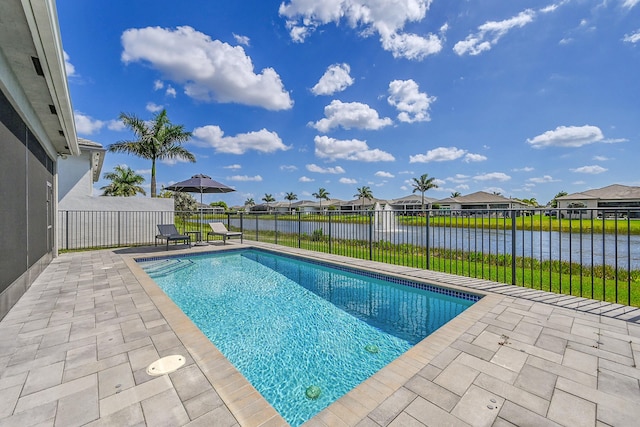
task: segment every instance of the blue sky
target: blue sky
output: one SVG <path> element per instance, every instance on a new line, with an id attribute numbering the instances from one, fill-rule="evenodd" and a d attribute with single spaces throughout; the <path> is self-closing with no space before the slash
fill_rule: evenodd
<path id="1" fill-rule="evenodd" d="M 332 198 L 351 200 L 359 187 L 369 186 L 376 198 L 390 199 L 412 194 L 411 179 L 427 172 L 440 186 L 425 195 L 440 199 L 454 192 L 496 191 L 507 197 L 534 198 L 544 204 L 561 190 L 571 193 L 613 184 L 640 185 L 636 167 L 640 152 L 640 0 L 494 1 L 396 0 L 174 1 L 158 0 L 114 1 L 58 0 L 57 8 L 78 135 L 105 145 L 133 137 L 117 120 L 122 111 L 147 120 L 164 107 L 173 123 L 182 124 L 195 135 L 186 146 L 197 158 L 197 163 L 159 163 L 157 170 L 158 189 L 202 172 L 238 190 L 224 195 L 205 195 L 205 202 L 221 200 L 237 206 L 252 197 L 258 204 L 267 192 L 281 201 L 287 192 L 295 192 L 301 201 L 324 187 Z M 150 184 L 150 162 L 128 155 L 107 153 L 102 173 L 124 163 L 143 175 Z M 95 189 L 108 183 L 101 179 Z"/>

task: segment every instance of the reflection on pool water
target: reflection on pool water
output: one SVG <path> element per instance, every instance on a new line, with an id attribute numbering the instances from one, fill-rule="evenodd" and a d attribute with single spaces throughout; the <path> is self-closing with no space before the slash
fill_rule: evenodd
<path id="1" fill-rule="evenodd" d="M 311 263 L 261 250 L 236 250 L 195 256 L 139 260 L 140 264 L 167 294 L 285 419 L 294 427 L 302 424 L 478 300 L 477 296 L 392 278 L 393 282 L 382 280 L 383 276 L 344 268 L 340 270 L 323 263 Z M 433 288 L 429 291 L 408 285 Z"/>

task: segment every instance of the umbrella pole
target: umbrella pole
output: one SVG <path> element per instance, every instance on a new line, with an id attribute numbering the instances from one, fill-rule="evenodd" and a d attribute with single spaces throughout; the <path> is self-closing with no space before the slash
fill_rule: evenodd
<path id="1" fill-rule="evenodd" d="M 201 198 L 200 213 L 199 229 L 200 233 L 199 236 L 199 240 L 200 241 L 196 242 L 196 246 L 201 246 L 205 245 L 205 244 L 202 239 L 202 233 L 203 213 L 203 192 L 201 187 L 200 189 Z"/>

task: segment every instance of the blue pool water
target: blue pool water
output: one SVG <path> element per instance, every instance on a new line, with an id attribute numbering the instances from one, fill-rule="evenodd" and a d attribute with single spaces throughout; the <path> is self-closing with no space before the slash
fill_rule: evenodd
<path id="1" fill-rule="evenodd" d="M 479 298 L 468 295 L 461 298 L 362 275 L 259 250 L 244 250 L 222 253 L 139 261 L 143 268 L 280 414 L 294 427 L 302 424 L 471 305 Z M 305 396 L 309 386 L 320 387 L 320 396 L 314 399 Z"/>

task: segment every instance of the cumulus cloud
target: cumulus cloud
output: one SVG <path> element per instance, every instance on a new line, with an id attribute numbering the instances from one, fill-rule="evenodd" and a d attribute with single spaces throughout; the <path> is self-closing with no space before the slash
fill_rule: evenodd
<path id="1" fill-rule="evenodd" d="M 168 79 L 184 85 L 184 90 L 187 95 L 197 100 L 206 102 L 237 103 L 262 107 L 269 110 L 278 110 L 289 109 L 294 105 L 288 92 L 284 90 L 280 77 L 273 68 L 265 68 L 259 74 L 255 73 L 252 61 L 241 46 L 233 46 L 214 39 L 186 25 L 173 30 L 157 27 L 125 30 L 121 37 L 123 48 L 121 59 L 125 63 L 143 62 L 158 70 Z"/>
<path id="2" fill-rule="evenodd" d="M 430 116 L 428 111 L 430 107 L 431 103 L 435 102 L 437 98 L 434 96 L 430 97 L 427 93 L 419 91 L 419 86 L 413 79 L 407 80 L 395 80 L 390 82 L 388 91 L 390 96 L 387 99 L 388 103 L 393 106 L 399 111 L 398 120 L 409 123 L 425 121 L 430 121 Z"/>
<path id="3" fill-rule="evenodd" d="M 387 178 L 394 178 L 394 175 L 388 172 L 382 171 L 377 171 L 374 175 L 378 177 Z"/>
<path id="4" fill-rule="evenodd" d="M 95 119 L 89 116 L 77 111 L 74 112 L 74 117 L 76 128 L 78 134 L 86 135 L 90 135 L 98 131 L 104 127 L 105 122 L 100 120 Z"/>
<path id="5" fill-rule="evenodd" d="M 235 175 L 233 176 L 227 177 L 225 178 L 229 181 L 242 181 L 246 182 L 248 181 L 259 182 L 263 180 L 263 178 L 259 175 L 252 176 L 242 175 Z"/>
<path id="6" fill-rule="evenodd" d="M 487 161 L 487 157 L 481 154 L 467 153 L 468 154 L 465 154 L 463 161 L 466 163 L 477 162 Z"/>
<path id="7" fill-rule="evenodd" d="M 463 183 L 468 181 L 469 177 L 469 176 L 461 174 L 457 174 L 453 177 L 446 178 L 446 181 L 448 181 L 456 183 Z"/>
<path id="8" fill-rule="evenodd" d="M 604 172 L 608 170 L 607 168 L 604 168 L 598 165 L 590 165 L 572 169 L 570 169 L 571 171 L 576 173 L 593 174 L 599 174 Z"/>
<path id="9" fill-rule="evenodd" d="M 624 42 L 632 43 L 636 44 L 634 43 L 640 42 L 640 29 L 632 33 L 626 34 L 625 35 L 623 39 Z M 640 0 L 636 0 L 639 1 L 640 1 Z"/>
<path id="10" fill-rule="evenodd" d="M 293 165 L 281 165 L 279 169 L 285 171 L 295 171 L 298 169 L 297 166 Z"/>
<path id="11" fill-rule="evenodd" d="M 593 160 L 600 161 L 607 161 L 612 159 L 610 158 L 605 156 L 597 155 L 593 157 Z"/>
<path id="12" fill-rule="evenodd" d="M 343 184 L 356 184 L 358 181 L 354 179 L 348 178 L 344 178 L 344 177 L 339 179 L 339 182 Z"/>
<path id="13" fill-rule="evenodd" d="M 107 127 L 109 130 L 116 131 L 122 131 L 126 129 L 126 127 L 122 121 L 120 120 L 111 120 L 107 122 Z"/>
<path id="14" fill-rule="evenodd" d="M 547 131 L 542 134 L 527 140 L 530 145 L 535 148 L 541 148 L 554 146 L 559 147 L 581 147 L 581 146 L 604 141 L 604 136 L 601 130 L 595 126 L 586 125 L 584 126 L 560 126 L 553 130 Z"/>
<path id="15" fill-rule="evenodd" d="M 340 126 L 346 129 L 354 128 L 372 130 L 376 130 L 392 124 L 391 118 L 380 118 L 377 111 L 365 104 L 356 102 L 344 103 L 338 100 L 334 100 L 324 108 L 325 117 L 317 122 L 309 124 L 319 131 L 325 133 L 336 127 Z"/>
<path id="16" fill-rule="evenodd" d="M 242 168 L 241 165 L 237 164 L 231 164 L 233 165 L 228 165 L 223 167 L 223 168 L 228 169 L 237 170 Z"/>
<path id="17" fill-rule="evenodd" d="M 350 66 L 345 63 L 340 64 L 336 64 L 329 66 L 318 82 L 311 90 L 312 93 L 316 95 L 332 95 L 335 93 L 343 91 L 354 83 L 353 79 L 350 75 Z"/>
<path id="18" fill-rule="evenodd" d="M 534 168 L 533 167 L 525 166 L 527 167 L 519 168 L 515 168 L 510 171 L 517 172 L 530 172 L 534 170 Z"/>
<path id="19" fill-rule="evenodd" d="M 234 33 L 233 32 L 233 36 L 237 43 L 242 45 L 249 46 L 250 44 L 250 38 L 246 36 L 238 35 Z"/>
<path id="20" fill-rule="evenodd" d="M 152 102 L 148 102 L 146 105 L 146 110 L 150 112 L 155 113 L 160 111 L 164 108 L 162 105 L 158 105 Z"/>
<path id="21" fill-rule="evenodd" d="M 164 82 L 163 82 L 160 80 L 155 80 L 154 83 L 154 90 L 156 91 L 161 89 L 164 88 Z"/>
<path id="22" fill-rule="evenodd" d="M 426 163 L 431 162 L 452 161 L 458 159 L 462 157 L 466 154 L 466 150 L 455 148 L 457 147 L 440 147 L 430 150 L 425 154 L 418 154 L 410 157 L 409 162 L 412 163 Z"/>
<path id="23" fill-rule="evenodd" d="M 327 174 L 342 174 L 346 172 L 343 168 L 339 166 L 333 167 L 323 168 L 315 164 L 308 164 L 307 166 L 306 164 L 306 169 L 311 172 Z"/>
<path id="24" fill-rule="evenodd" d="M 315 144 L 315 155 L 320 158 L 328 159 L 332 161 L 339 160 L 349 160 L 369 162 L 388 161 L 394 161 L 395 159 L 393 155 L 378 149 L 370 149 L 365 141 L 355 139 L 349 140 L 339 140 L 325 136 L 317 136 L 314 138 Z"/>
<path id="25" fill-rule="evenodd" d="M 301 176 L 303 177 L 300 177 L 298 181 L 301 182 L 312 182 L 315 180 L 313 179 L 305 176 Z"/>
<path id="26" fill-rule="evenodd" d="M 63 51 L 64 59 L 64 63 L 66 75 L 68 78 L 74 76 L 75 76 L 75 66 L 70 62 L 70 58 L 66 51 L 64 53 Z"/>
<path id="27" fill-rule="evenodd" d="M 494 172 L 492 173 L 488 173 L 474 176 L 473 179 L 477 181 L 484 181 L 493 180 L 502 181 L 502 182 L 510 180 L 511 178 L 510 176 L 505 174 L 506 173 L 498 172 Z"/>
<path id="28" fill-rule="evenodd" d="M 278 13 L 286 19 L 286 25 L 293 41 L 302 43 L 317 27 L 331 23 L 338 25 L 344 20 L 352 28 L 361 30 L 361 34 L 366 35 L 378 34 L 383 49 L 391 52 L 394 57 L 403 57 L 409 59 L 420 60 L 429 55 L 439 53 L 442 48 L 442 41 L 435 34 L 420 35 L 401 32 L 405 25 L 410 22 L 419 22 L 424 19 L 432 0 L 400 0 L 391 2 L 385 1 L 349 0 L 312 2 L 305 0 L 291 0 L 287 3 L 281 3 Z"/>
<path id="29" fill-rule="evenodd" d="M 511 30 L 515 28 L 520 28 L 532 22 L 533 22 L 536 12 L 530 9 L 528 9 L 515 16 L 501 21 L 488 21 L 478 27 L 478 32 L 473 34 L 468 35 L 465 39 L 456 43 L 453 48 L 454 52 L 460 56 L 467 54 L 472 55 L 476 55 L 489 50 L 506 34 Z"/>
<path id="30" fill-rule="evenodd" d="M 169 97 L 175 98 L 177 93 L 176 92 L 175 88 L 174 88 L 170 85 L 169 85 L 166 90 L 165 95 Z"/>
<path id="31" fill-rule="evenodd" d="M 194 141 L 194 144 L 205 147 L 213 147 L 217 153 L 242 154 L 250 150 L 255 150 L 260 152 L 269 153 L 281 150 L 286 151 L 292 147 L 284 145 L 281 139 L 276 132 L 272 132 L 265 129 L 259 131 L 240 134 L 233 136 L 224 136 L 224 133 L 219 126 L 213 125 L 195 128 L 192 135 L 200 141 Z"/>
<path id="32" fill-rule="evenodd" d="M 550 175 L 545 175 L 541 177 L 535 177 L 528 179 L 529 182 L 536 183 L 536 184 L 545 183 L 556 182 L 560 180 L 553 179 Z"/>

